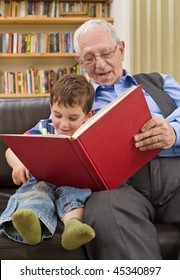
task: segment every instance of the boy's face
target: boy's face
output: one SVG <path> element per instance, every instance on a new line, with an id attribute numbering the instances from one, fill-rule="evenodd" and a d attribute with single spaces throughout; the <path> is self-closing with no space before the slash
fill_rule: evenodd
<path id="1" fill-rule="evenodd" d="M 58 134 L 69 135 L 67 136 L 72 136 L 75 131 L 88 119 L 93 115 L 93 110 L 91 110 L 86 116 L 82 109 L 82 107 L 83 106 L 79 105 L 72 107 L 65 107 L 64 105 L 60 105 L 59 107 L 58 103 L 54 103 L 51 107 L 52 118 L 52 122 L 54 127 Z"/>

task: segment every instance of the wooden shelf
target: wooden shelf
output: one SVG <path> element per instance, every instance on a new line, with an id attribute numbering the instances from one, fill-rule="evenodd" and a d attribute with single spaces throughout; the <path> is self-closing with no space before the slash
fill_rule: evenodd
<path id="1" fill-rule="evenodd" d="M 114 0 L 60 0 L 60 2 L 100 2 L 109 4 Z"/>
<path id="2" fill-rule="evenodd" d="M 32 58 L 75 58 L 76 54 L 74 53 L 21 53 L 17 54 L 5 53 L 0 53 L 0 57 L 1 59 L 5 58 L 3 59 L 12 58 L 16 59 L 19 58 L 17 59 Z"/>
<path id="3" fill-rule="evenodd" d="M 12 94 L 8 94 L 0 93 L 0 98 L 7 98 L 5 99 L 10 98 L 8 99 L 15 98 L 13 99 L 20 98 L 38 98 L 45 97 L 49 97 L 50 95 L 49 93 L 39 94 L 40 93 L 36 94 L 30 94 L 32 93 L 28 94 L 29 93 L 25 94 L 15 94 L 17 93 Z"/>
<path id="4" fill-rule="evenodd" d="M 15 17 L 0 17 L 0 25 L 10 25 L 14 24 L 19 25 L 23 25 L 21 24 L 27 25 L 31 24 L 32 25 L 53 25 L 58 24 L 62 25 L 67 24 L 81 24 L 88 20 L 95 19 L 99 19 L 97 18 L 89 17 L 85 16 L 81 17 L 66 17 L 52 18 L 45 16 L 28 16 L 26 17 L 21 17 L 23 18 Z M 104 17 L 100 19 L 102 19 L 106 20 L 111 23 L 113 23 L 114 19 L 112 18 L 104 18 Z"/>
<path id="5" fill-rule="evenodd" d="M 62 13 L 60 17 L 49 17 L 46 15 L 39 16 L 37 15 L 28 15 L 24 17 L 6 17 L 0 16 L 0 25 L 1 33 L 5 32 L 6 33 L 17 32 L 22 33 L 31 30 L 34 32 L 34 30 L 42 30 L 38 32 L 46 31 L 46 29 L 49 34 L 53 30 L 68 30 L 73 31 L 86 21 L 96 19 L 102 19 L 107 21 L 113 24 L 115 19 L 111 17 L 94 17 L 86 16 L 92 14 L 84 11 L 82 3 L 89 2 L 110 4 L 113 0 L 60 0 L 65 3 L 70 2 L 81 2 L 81 7 L 80 11 L 75 13 L 73 12 Z M 0 70 L 1 74 L 7 72 L 12 74 L 18 71 L 26 75 L 26 78 L 30 79 L 27 72 L 28 65 L 32 65 L 33 68 L 38 70 L 43 68 L 44 69 L 53 69 L 56 73 L 61 67 L 63 68 L 67 66 L 67 69 L 70 69 L 70 67 L 74 67 L 75 61 L 76 53 L 73 53 L 73 49 L 71 48 L 72 53 L 4 53 L 0 53 Z M 35 94 L 29 93 L 25 93 L 21 94 L 15 93 L 7 94 L 3 93 L 5 85 L 3 85 L 0 90 L 0 99 L 9 98 L 7 99 L 34 98 L 49 97 L 49 93 Z M 13 81 L 16 80 L 15 85 L 21 86 L 19 80 L 17 84 L 17 76 L 10 75 L 12 76 L 10 77 Z M 108 10 L 104 12 L 102 11 L 97 11 L 96 14 L 103 15 L 108 15 Z M 16 15 L 15 11 L 12 13 L 5 13 L 10 15 Z M 24 92 L 24 90 L 19 90 L 15 87 L 17 92 Z M 25 85 L 23 88 L 27 88 L 30 93 L 30 88 Z M 37 90 L 40 92 L 44 92 L 46 90 Z M 54 15 L 53 13 L 49 13 L 50 15 Z M 79 71 L 79 67 L 77 67 L 77 71 Z M 7 78 L 9 83 L 9 75 Z M 107 5 L 103 5 L 107 8 L 108 9 Z M 35 89 L 31 92 L 36 92 Z M 11 93 L 14 90 L 10 90 Z"/>

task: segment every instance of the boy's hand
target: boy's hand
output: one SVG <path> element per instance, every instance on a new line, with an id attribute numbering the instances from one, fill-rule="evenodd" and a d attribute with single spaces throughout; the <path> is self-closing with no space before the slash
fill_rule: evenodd
<path id="1" fill-rule="evenodd" d="M 25 184 L 30 177 L 30 174 L 28 170 L 18 158 L 9 147 L 6 151 L 5 155 L 8 163 L 10 167 L 11 167 L 13 171 L 12 172 L 12 176 L 13 182 L 17 185 Z"/>
<path id="2" fill-rule="evenodd" d="M 13 182 L 17 185 L 25 184 L 30 177 L 30 174 L 28 170 L 22 163 L 20 163 L 13 169 L 12 174 L 12 176 Z"/>

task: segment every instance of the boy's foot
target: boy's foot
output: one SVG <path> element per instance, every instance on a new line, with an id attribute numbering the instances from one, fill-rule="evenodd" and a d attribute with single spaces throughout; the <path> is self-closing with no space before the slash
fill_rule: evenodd
<path id="1" fill-rule="evenodd" d="M 93 229 L 89 225 L 85 224 L 80 221 L 76 219 L 72 219 L 68 221 L 68 222 L 65 226 L 64 233 L 63 231 L 61 243 L 64 248 L 68 250 L 73 250 L 78 248 L 82 245 L 87 243 L 92 240 L 95 236 L 95 233 Z"/>
<path id="2" fill-rule="evenodd" d="M 34 245 L 40 242 L 41 240 L 41 224 L 39 219 L 33 210 L 27 209 L 21 209 L 23 210 L 18 210 L 14 213 L 12 217 L 12 221 L 13 225 L 18 232 L 28 244 L 33 245 Z"/>

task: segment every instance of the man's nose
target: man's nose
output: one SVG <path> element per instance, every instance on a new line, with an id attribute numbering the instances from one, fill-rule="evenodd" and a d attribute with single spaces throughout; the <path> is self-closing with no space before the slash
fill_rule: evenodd
<path id="1" fill-rule="evenodd" d="M 101 55 L 97 55 L 95 58 L 95 62 L 97 66 L 97 64 L 100 65 L 98 64 L 102 65 L 105 65 L 106 63 L 106 61 L 105 60 L 101 58 Z"/>

